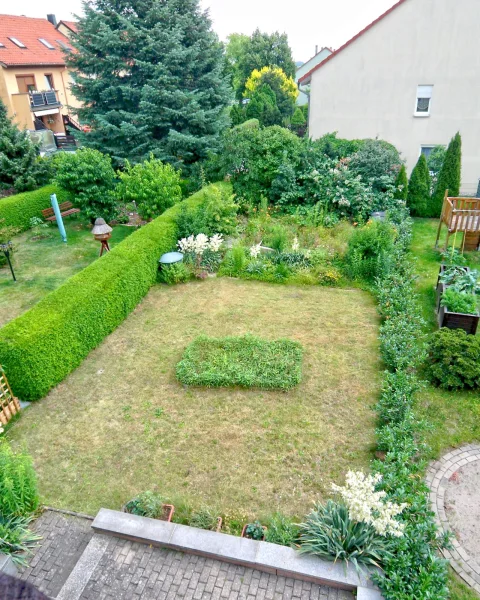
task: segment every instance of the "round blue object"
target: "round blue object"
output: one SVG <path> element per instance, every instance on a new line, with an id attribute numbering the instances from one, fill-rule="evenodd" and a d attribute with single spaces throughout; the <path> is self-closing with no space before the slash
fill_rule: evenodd
<path id="1" fill-rule="evenodd" d="M 163 254 L 160 258 L 159 263 L 162 265 L 168 265 L 177 263 L 183 261 L 183 254 L 179 252 L 168 252 L 170 253 Z"/>

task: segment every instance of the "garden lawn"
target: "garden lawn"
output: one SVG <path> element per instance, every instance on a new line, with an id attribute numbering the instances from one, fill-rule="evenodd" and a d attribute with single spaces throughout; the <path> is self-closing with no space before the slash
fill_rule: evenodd
<path id="1" fill-rule="evenodd" d="M 480 441 L 480 397 L 477 391 L 450 392 L 428 385 L 418 396 L 419 409 L 418 416 L 425 418 L 432 427 L 427 432 L 426 439 L 431 448 L 430 457 L 437 458 L 449 448 Z M 439 220 L 431 219 L 415 219 L 413 234 L 412 250 L 417 260 L 418 288 L 424 317 L 427 322 L 427 332 L 437 330 L 435 310 L 435 289 L 441 257 L 434 247 Z M 465 253 L 469 267 L 480 269 L 480 252 Z M 446 233 L 444 226 L 439 246 L 443 246 Z M 456 247 L 461 245 L 462 236 L 458 234 Z M 450 240 L 453 244 L 453 235 Z"/>
<path id="2" fill-rule="evenodd" d="M 14 237 L 15 251 L 12 261 L 17 279 L 14 283 L 8 265 L 0 267 L 0 327 L 29 309 L 51 291 L 55 289 L 70 277 L 98 258 L 100 247 L 100 243 L 94 240 L 87 222 L 80 218 L 69 218 L 64 220 L 68 241 L 66 245 L 61 239 L 56 225 L 50 225 L 47 231 L 51 233 L 51 237 L 47 239 L 33 240 L 31 230 Z M 118 243 L 132 232 L 134 228 L 123 226 L 115 226 L 112 233 L 111 245 Z"/>
<path id="3" fill-rule="evenodd" d="M 377 312 L 372 296 L 361 291 L 275 285 L 222 278 L 169 287 L 157 284 L 129 318 L 95 350 L 75 372 L 41 401 L 30 406 L 7 434 L 16 446 L 25 444 L 34 459 L 44 503 L 93 514 L 102 506 L 116 509 L 139 492 L 154 488 L 179 507 L 209 505 L 223 514 L 256 517 L 279 511 L 292 515 L 304 515 L 315 501 L 330 495 L 331 482 L 341 483 L 347 469 L 367 468 L 374 446 L 374 415 L 371 408 L 379 393 L 380 373 Z M 174 371 L 187 346 L 202 333 L 212 337 L 241 336 L 250 332 L 266 340 L 285 338 L 299 342 L 304 350 L 302 382 L 289 392 L 234 388 L 190 388 L 177 382 Z"/>

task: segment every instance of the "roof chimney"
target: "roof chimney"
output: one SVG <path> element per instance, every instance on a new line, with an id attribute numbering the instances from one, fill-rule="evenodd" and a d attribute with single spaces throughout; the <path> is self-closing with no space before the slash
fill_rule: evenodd
<path id="1" fill-rule="evenodd" d="M 57 22 L 55 14 L 47 14 L 47 20 L 55 27 L 57 26 Z"/>
<path id="2" fill-rule="evenodd" d="M 318 45 L 316 45 L 315 48 L 315 55 L 319 54 L 318 53 Z"/>

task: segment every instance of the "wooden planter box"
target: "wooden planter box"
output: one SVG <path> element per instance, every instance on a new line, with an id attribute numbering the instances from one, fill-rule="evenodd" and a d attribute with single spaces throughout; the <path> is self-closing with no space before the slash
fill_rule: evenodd
<path id="1" fill-rule="evenodd" d="M 246 529 L 248 526 L 248 524 L 245 524 L 243 528 L 241 533 L 241 537 L 248 539 L 253 539 L 246 536 Z M 262 526 L 264 533 L 262 540 L 265 540 L 265 535 L 267 531 L 267 527 L 266 526 Z"/>
<path id="2" fill-rule="evenodd" d="M 438 314 L 440 306 L 441 297 L 443 293 L 449 286 L 440 282 L 440 276 L 449 268 L 445 264 L 441 264 L 440 267 L 438 276 L 437 280 L 436 291 L 436 310 Z M 470 272 L 470 267 L 461 267 L 466 273 Z"/>
<path id="3" fill-rule="evenodd" d="M 480 318 L 480 315 L 467 314 L 461 313 L 450 312 L 447 307 L 440 305 L 440 300 L 438 300 L 437 314 L 439 327 L 444 327 L 452 329 L 463 329 L 466 333 L 474 335 L 477 333 L 478 326 Z M 445 284 L 440 284 L 437 288 L 437 298 L 441 298 L 442 293 L 445 289 Z"/>
<path id="4" fill-rule="evenodd" d="M 171 522 L 175 509 L 174 505 L 167 504 L 163 504 L 163 513 L 162 517 L 159 517 L 155 520 L 160 520 L 164 521 Z M 122 512 L 124 512 L 128 514 L 132 514 L 126 509 L 126 505 L 125 504 L 122 508 Z"/>

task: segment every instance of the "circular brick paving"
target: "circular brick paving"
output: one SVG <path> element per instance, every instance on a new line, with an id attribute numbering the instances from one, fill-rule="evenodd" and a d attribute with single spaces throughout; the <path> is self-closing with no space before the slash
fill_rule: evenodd
<path id="1" fill-rule="evenodd" d="M 430 496 L 433 509 L 436 515 L 437 522 L 440 528 L 445 531 L 451 531 L 452 528 L 448 518 L 448 508 L 445 504 L 445 492 L 450 483 L 455 481 L 458 477 L 458 472 L 466 465 L 480 460 L 480 445 L 469 444 L 446 454 L 439 460 L 431 464 L 428 469 L 426 479 L 430 489 Z M 480 593 L 480 564 L 466 551 L 458 537 L 452 536 L 452 549 L 443 551 L 444 556 L 449 560 L 452 567 L 461 578 L 478 593 Z M 480 490 L 477 491 L 480 497 Z"/>

